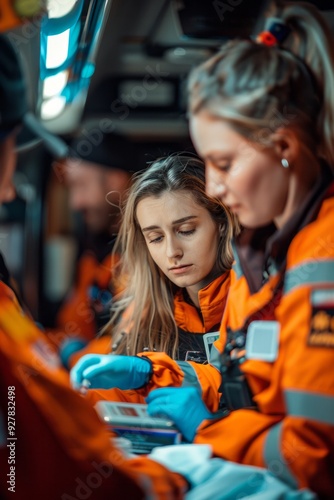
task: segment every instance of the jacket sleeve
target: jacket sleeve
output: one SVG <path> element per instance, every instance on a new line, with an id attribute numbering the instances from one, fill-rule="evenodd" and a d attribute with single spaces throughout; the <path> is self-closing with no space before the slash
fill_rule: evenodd
<path id="1" fill-rule="evenodd" d="M 232 413 L 227 417 L 210 425 L 209 421 L 203 423 L 196 439 L 198 443 L 211 443 L 217 456 L 233 461 L 267 468 L 283 480 L 296 487 L 308 487 L 324 498 L 332 498 L 334 491 L 334 394 L 334 259 L 333 244 L 325 244 L 326 237 L 312 240 L 312 249 L 296 248 L 293 264 L 289 260 L 282 299 L 276 311 L 276 317 L 280 324 L 280 338 L 278 358 L 273 364 L 268 386 L 260 392 L 255 389 L 258 385 L 257 374 L 270 364 L 255 360 L 247 360 L 242 366 L 259 407 L 259 411 L 241 409 Z M 298 262 L 295 254 L 304 254 L 304 258 Z"/>
<path id="2" fill-rule="evenodd" d="M 138 355 L 148 359 L 152 364 L 153 373 L 150 382 L 143 388 L 137 391 L 145 397 L 153 389 L 164 387 L 182 387 L 193 386 L 197 387 L 208 408 L 212 411 L 216 411 L 218 407 L 220 396 L 218 391 L 221 383 L 221 376 L 219 371 L 214 365 L 204 365 L 193 362 L 179 361 L 175 361 L 163 352 L 145 352 Z"/>
<path id="3" fill-rule="evenodd" d="M 67 373 L 56 364 L 57 359 L 45 342 L 44 336 L 29 318 L 24 315 L 13 299 L 11 291 L 0 282 L 0 301 L 1 305 L 0 326 L 0 469 L 8 472 L 8 483 L 2 482 L 0 486 L 0 496 L 7 498 L 10 485 L 17 500 L 24 500 L 28 498 L 46 498 L 53 500 L 60 498 L 84 498 L 92 497 L 96 500 L 103 500 L 107 498 L 130 498 L 136 500 L 147 498 L 165 499 L 169 498 L 182 499 L 189 485 L 182 476 L 147 458 L 128 459 L 111 440 L 106 428 L 88 402 L 70 388 Z"/>

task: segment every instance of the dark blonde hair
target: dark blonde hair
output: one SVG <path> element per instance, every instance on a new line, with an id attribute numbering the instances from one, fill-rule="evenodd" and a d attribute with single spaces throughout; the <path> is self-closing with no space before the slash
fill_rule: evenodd
<path id="1" fill-rule="evenodd" d="M 296 3 L 290 2 L 276 10 L 273 14 L 290 29 L 290 33 L 280 46 L 268 46 L 249 40 L 236 40 L 226 44 L 220 52 L 192 71 L 189 80 L 189 112 L 194 115 L 204 108 L 212 115 L 225 120 L 239 133 L 252 141 L 267 145 L 272 133 L 279 128 L 293 125 L 299 132 L 300 140 L 319 158 L 324 158 L 332 167 L 334 163 L 334 37 L 318 9 L 307 3 Z"/>
<path id="2" fill-rule="evenodd" d="M 195 156 L 176 154 L 156 161 L 144 171 L 136 175 L 126 201 L 122 223 L 115 246 L 115 252 L 122 256 L 120 267 L 118 271 L 120 277 L 127 277 L 122 298 L 113 304 L 113 316 L 103 332 L 109 332 L 118 346 L 116 351 L 133 355 L 145 349 L 163 351 L 174 357 L 178 346 L 178 333 L 173 312 L 173 300 L 175 287 L 154 262 L 149 252 L 135 213 L 140 200 L 152 196 L 158 196 L 166 192 L 187 191 L 192 195 L 198 204 L 206 209 L 217 224 L 220 236 L 217 254 L 217 268 L 222 274 L 231 268 L 233 260 L 231 240 L 239 228 L 235 218 L 220 200 L 208 196 L 205 191 L 205 175 L 204 164 Z"/>

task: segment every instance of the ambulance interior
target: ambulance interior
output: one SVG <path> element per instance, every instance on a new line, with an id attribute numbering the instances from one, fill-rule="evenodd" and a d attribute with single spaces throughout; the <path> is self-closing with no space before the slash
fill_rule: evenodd
<path id="1" fill-rule="evenodd" d="M 180 150 L 193 151 L 187 128 L 186 103 L 186 79 L 190 69 L 210 56 L 229 38 L 254 35 L 264 23 L 263 13 L 269 2 L 265 0 L 229 0 L 223 1 L 187 0 L 49 0 L 46 14 L 33 16 L 29 22 L 12 29 L 7 33 L 21 53 L 26 76 L 30 109 L 50 132 L 60 136 L 67 144 L 78 128 L 87 125 L 95 127 L 97 138 L 103 130 L 123 133 L 138 145 L 143 167 L 158 156 Z M 76 234 L 79 229 L 75 216 L 69 211 L 66 187 L 57 173 L 57 168 L 53 157 L 37 138 L 22 129 L 18 143 L 18 167 L 15 176 L 17 199 L 11 203 L 3 205 L 0 211 L 0 248 L 6 259 L 7 265 L 17 282 L 23 299 L 37 321 L 51 327 L 55 307 L 62 299 L 71 283 L 76 249 Z M 329 0 L 314 0 L 312 2 L 323 11 L 334 30 L 334 2 Z M 92 146 L 87 138 L 87 148 Z"/>

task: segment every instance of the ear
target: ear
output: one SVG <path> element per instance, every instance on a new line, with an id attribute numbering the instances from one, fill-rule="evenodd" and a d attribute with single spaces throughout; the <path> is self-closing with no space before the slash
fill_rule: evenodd
<path id="1" fill-rule="evenodd" d="M 271 136 L 271 138 L 274 150 L 280 160 L 284 157 L 291 165 L 295 163 L 295 159 L 299 157 L 300 151 L 300 142 L 297 135 L 295 131 L 290 128 L 285 128 L 281 127 L 274 132 Z"/>

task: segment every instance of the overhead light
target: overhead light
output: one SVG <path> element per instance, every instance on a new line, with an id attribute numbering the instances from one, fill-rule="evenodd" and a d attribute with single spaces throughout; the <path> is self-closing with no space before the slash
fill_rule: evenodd
<path id="1" fill-rule="evenodd" d="M 47 37 L 47 41 L 46 60 L 45 65 L 47 69 L 52 69 L 60 67 L 66 61 L 68 56 L 69 42 L 69 38 L 70 30 L 68 29 L 57 35 L 51 35 Z"/>
<path id="2" fill-rule="evenodd" d="M 56 0 L 48 0 L 47 3 L 48 18 L 60 18 L 64 16 L 69 13 L 77 2 L 79 0 L 66 0 L 62 1 Z"/>
<path id="3" fill-rule="evenodd" d="M 87 0 L 45 0 L 47 7 L 47 16 L 43 17 L 41 24 L 40 76 L 41 82 L 42 98 L 40 115 L 42 120 L 51 120 L 59 116 L 66 108 L 74 103 L 82 93 L 87 91 L 91 78 L 95 70 L 95 60 L 97 48 L 111 0 L 95 0 L 90 3 L 87 13 L 82 18 L 82 12 Z"/>
<path id="4" fill-rule="evenodd" d="M 41 106 L 41 116 L 42 120 L 49 120 L 56 117 L 57 116 L 63 111 L 66 105 L 66 98 L 62 96 L 56 96 L 49 99 L 45 100 L 44 100 Z"/>
<path id="5" fill-rule="evenodd" d="M 49 8 L 48 15 L 43 18 L 41 25 L 41 70 L 40 72 L 42 80 L 57 73 L 62 71 L 70 66 L 78 49 L 79 37 L 81 26 L 80 16 L 81 16 L 84 0 L 53 0 L 53 2 L 49 1 Z"/>
<path id="6" fill-rule="evenodd" d="M 43 100 L 60 94 L 66 86 L 68 78 L 68 71 L 62 71 L 54 75 L 46 78 L 43 83 Z"/>

